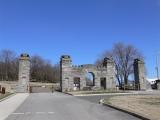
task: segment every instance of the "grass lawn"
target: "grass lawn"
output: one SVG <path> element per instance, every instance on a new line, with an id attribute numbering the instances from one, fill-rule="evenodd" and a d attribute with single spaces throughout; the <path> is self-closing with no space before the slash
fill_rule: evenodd
<path id="1" fill-rule="evenodd" d="M 119 108 L 121 108 L 125 110 L 128 110 L 141 115 L 146 117 L 152 120 L 160 120 L 160 95 L 126 95 L 124 96 L 113 96 L 105 99 L 105 103 L 108 104 L 115 106 Z"/>
<path id="2" fill-rule="evenodd" d="M 4 98 L 9 96 L 10 95 L 14 93 L 10 93 L 2 94 L 0 92 L 0 100 Z"/>

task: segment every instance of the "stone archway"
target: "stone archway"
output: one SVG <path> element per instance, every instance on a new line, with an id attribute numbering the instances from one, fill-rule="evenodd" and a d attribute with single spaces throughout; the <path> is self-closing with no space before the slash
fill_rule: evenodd
<path id="1" fill-rule="evenodd" d="M 84 90 L 88 89 L 88 88 L 92 90 L 92 88 L 95 89 L 100 89 L 101 87 L 100 83 L 100 79 L 101 77 L 105 77 L 106 79 L 106 86 L 103 87 L 107 89 L 115 88 L 116 86 L 114 71 L 115 71 L 115 65 L 113 60 L 109 59 L 105 59 L 104 64 L 100 66 L 97 66 L 93 64 L 74 65 L 72 64 L 72 60 L 70 56 L 68 55 L 62 55 L 60 59 L 60 69 L 61 87 L 61 91 L 64 92 L 68 88 L 68 91 L 69 90 L 73 90 L 76 84 L 75 84 L 74 77 L 77 77 L 77 75 L 80 79 L 80 84 L 79 82 L 80 90 Z M 92 84 L 86 84 L 86 74 L 90 74 L 88 75 L 91 76 L 92 81 L 88 81 Z M 74 79 L 69 79 L 69 89 L 68 87 L 65 80 L 66 77 L 72 78 Z M 71 84 L 73 84 L 74 82 L 74 85 Z"/>
<path id="2" fill-rule="evenodd" d="M 92 72 L 87 72 L 86 75 L 86 86 L 95 86 L 95 74 Z"/>

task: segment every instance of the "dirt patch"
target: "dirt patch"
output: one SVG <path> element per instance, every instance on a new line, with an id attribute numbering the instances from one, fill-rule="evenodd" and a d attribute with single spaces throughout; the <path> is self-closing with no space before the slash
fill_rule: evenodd
<path id="1" fill-rule="evenodd" d="M 104 101 L 110 104 L 121 108 L 127 110 L 129 110 L 144 116 L 150 119 L 156 120 L 160 120 L 160 95 L 129 95 L 125 96 L 114 96 L 109 98 Z"/>

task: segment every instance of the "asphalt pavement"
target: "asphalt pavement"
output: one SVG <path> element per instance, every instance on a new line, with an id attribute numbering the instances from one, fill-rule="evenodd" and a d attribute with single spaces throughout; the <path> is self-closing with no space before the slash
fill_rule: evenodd
<path id="1" fill-rule="evenodd" d="M 99 104 L 95 101 L 102 97 L 100 96 L 96 98 L 94 95 L 94 101 L 92 97 L 87 97 L 87 99 L 72 96 L 57 92 L 53 92 L 55 93 L 38 93 L 30 94 L 28 98 L 23 102 L 20 107 L 19 107 L 5 120 L 141 120 L 131 115 L 130 115 L 116 110 Z"/>

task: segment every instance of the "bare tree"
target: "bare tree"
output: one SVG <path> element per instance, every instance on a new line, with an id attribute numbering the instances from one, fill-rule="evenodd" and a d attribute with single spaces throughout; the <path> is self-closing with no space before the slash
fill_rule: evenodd
<path id="1" fill-rule="evenodd" d="M 37 55 L 33 56 L 31 58 L 31 77 L 32 81 L 41 82 L 55 82 L 59 81 L 59 73 L 60 75 L 59 69 L 59 65 L 57 64 L 53 66 L 48 60 L 45 60 L 41 57 Z"/>
<path id="2" fill-rule="evenodd" d="M 60 66 L 58 62 L 57 65 L 56 63 L 53 67 L 54 71 L 54 82 L 60 82 Z"/>
<path id="3" fill-rule="evenodd" d="M 96 64 L 102 64 L 103 59 L 104 57 L 108 57 L 114 60 L 116 68 L 116 77 L 118 81 L 120 87 L 122 87 L 123 82 L 126 86 L 128 83 L 128 79 L 131 74 L 133 74 L 133 63 L 134 59 L 138 58 L 140 59 L 144 59 L 144 58 L 140 52 L 132 45 L 126 45 L 120 42 L 121 43 L 118 43 L 114 44 L 113 48 L 109 51 L 105 51 L 102 55 L 96 62 Z"/>
<path id="4" fill-rule="evenodd" d="M 42 72 L 44 64 L 45 64 L 44 61 L 40 56 L 36 55 L 34 56 L 32 56 L 31 59 L 31 79 L 36 81 L 40 81 L 38 82 L 42 81 L 43 78 L 42 77 L 44 73 Z"/>
<path id="5" fill-rule="evenodd" d="M 18 60 L 16 55 L 13 51 L 9 50 L 1 50 L 0 53 L 0 72 L 1 80 L 17 80 L 18 76 L 18 63 L 17 65 L 18 61 L 17 63 Z"/>
<path id="6" fill-rule="evenodd" d="M 60 73 L 59 64 L 52 65 L 50 62 L 51 61 L 46 60 L 41 57 L 37 55 L 31 57 L 31 80 L 34 80 L 36 82 L 59 82 L 60 77 L 59 79 Z M 0 50 L 0 80 L 5 80 L 9 81 L 18 80 L 18 72 L 19 62 L 18 58 L 14 52 L 10 50 Z"/>

